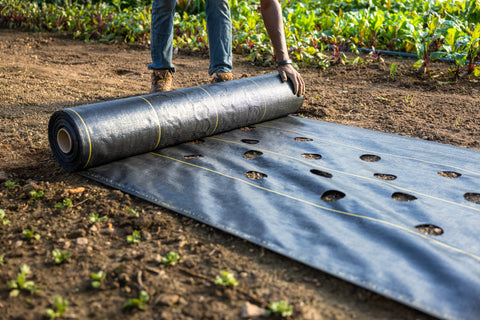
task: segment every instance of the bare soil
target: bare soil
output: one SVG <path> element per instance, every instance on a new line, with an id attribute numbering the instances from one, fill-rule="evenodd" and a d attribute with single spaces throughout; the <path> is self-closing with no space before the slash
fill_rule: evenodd
<path id="1" fill-rule="evenodd" d="M 148 93 L 150 74 L 146 67 L 150 60 L 149 47 L 137 45 L 86 43 L 59 35 L 0 29 L 0 208 L 5 211 L 10 224 L 0 226 L 0 319 L 43 319 L 46 307 L 51 309 L 54 295 L 60 295 L 70 302 L 65 318 L 85 319 L 238 319 L 246 302 L 264 308 L 271 301 L 287 300 L 294 308 L 292 319 L 429 319 L 426 315 L 383 297 L 162 208 L 62 170 L 51 155 L 47 139 L 47 124 L 51 113 L 61 108 Z M 301 69 L 307 84 L 306 100 L 300 114 L 306 117 L 467 147 L 480 149 L 480 86 L 477 80 L 462 79 L 456 82 L 451 79 L 446 65 L 436 64 L 428 74 L 419 74 L 412 67 L 413 61 L 384 57 L 385 62 L 371 62 L 365 65 L 336 65 L 325 71 L 315 68 Z M 174 56 L 177 69 L 173 84 L 177 88 L 209 83 L 211 77 L 207 75 L 208 57 L 205 53 L 195 54 L 181 53 Z M 24 291 L 12 298 L 6 284 L 16 278 L 22 263 L 31 267 L 29 279 L 42 289 L 34 295 Z M 256 66 L 241 56 L 235 56 L 235 77 L 274 72 L 272 67 Z M 138 297 L 140 290 L 146 290 L 151 297 L 145 311 L 123 309 L 122 305 L 130 298 Z M 240 284 L 234 289 L 220 288 L 212 281 L 223 269 L 233 272 Z M 99 290 L 91 287 L 90 274 L 102 270 L 108 273 Z M 181 258 L 177 265 L 166 267 L 160 261 L 170 251 L 178 252 Z M 54 264 L 52 249 L 71 252 L 71 257 L 61 264 Z M 125 237 L 140 229 L 142 238 L 139 244 L 128 245 Z M 37 228 L 40 239 L 25 239 L 23 230 Z M 55 209 L 55 205 L 68 197 L 74 202 L 71 208 Z M 90 224 L 89 213 L 107 216 L 109 220 Z M 31 190 L 44 190 L 43 198 L 31 200 Z M 392 62 L 399 65 L 395 79 L 391 79 L 389 72 Z M 17 182 L 18 186 L 6 188 L 6 180 Z M 136 209 L 138 216 L 126 208 Z"/>

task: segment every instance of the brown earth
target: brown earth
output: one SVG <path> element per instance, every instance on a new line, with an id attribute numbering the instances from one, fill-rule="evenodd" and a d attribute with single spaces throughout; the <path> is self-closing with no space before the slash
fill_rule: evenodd
<path id="1" fill-rule="evenodd" d="M 149 88 L 149 73 L 146 66 L 150 59 L 148 47 L 134 45 L 85 43 L 54 34 L 42 34 L 0 29 L 0 208 L 5 211 L 10 224 L 0 226 L 0 319 L 42 319 L 46 308 L 52 308 L 53 295 L 60 295 L 70 301 L 66 317 L 78 319 L 236 319 L 241 317 L 241 308 L 247 301 L 262 308 L 271 301 L 287 300 L 294 308 L 292 319 L 428 319 L 428 316 L 373 293 L 167 210 L 73 174 L 65 173 L 52 158 L 47 141 L 47 124 L 50 116 L 56 109 L 146 93 Z M 325 71 L 313 68 L 301 70 L 307 84 L 306 100 L 301 114 L 307 117 L 467 147 L 480 149 L 480 84 L 475 80 L 450 81 L 446 65 L 434 65 L 432 74 L 420 75 L 412 68 L 413 61 L 385 57 L 385 63 L 371 62 L 365 65 L 336 65 Z M 174 57 L 178 71 L 173 84 L 177 88 L 209 83 L 207 55 L 181 53 Z M 6 283 L 15 278 L 22 263 L 31 267 L 29 279 L 42 289 L 34 295 L 22 291 L 18 297 L 11 297 Z M 254 75 L 275 71 L 270 67 L 255 66 L 242 57 L 235 56 L 235 76 Z M 124 302 L 139 295 L 140 290 L 146 290 L 151 298 L 145 311 L 122 309 Z M 222 289 L 212 282 L 223 269 L 233 272 L 240 284 L 234 289 Z M 164 267 L 160 258 L 171 251 L 179 252 L 181 259 L 176 266 Z M 99 289 L 91 288 L 90 273 L 103 270 L 108 274 Z M 53 262 L 52 249 L 71 252 L 71 257 L 59 266 Z M 135 229 L 141 231 L 142 239 L 139 244 L 129 245 L 125 239 Z M 36 228 L 41 239 L 25 240 L 22 230 Z M 90 212 L 109 217 L 105 222 L 88 223 Z M 55 205 L 67 198 L 73 199 L 73 208 L 55 209 Z M 31 190 L 44 190 L 44 198 L 31 200 Z M 391 63 L 400 64 L 395 79 L 389 77 Z M 17 182 L 18 186 L 6 188 L 6 180 Z M 138 217 L 126 208 L 137 209 Z"/>

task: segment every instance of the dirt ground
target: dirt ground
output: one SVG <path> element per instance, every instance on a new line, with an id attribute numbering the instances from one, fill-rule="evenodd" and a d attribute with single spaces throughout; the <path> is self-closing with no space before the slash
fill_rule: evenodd
<path id="1" fill-rule="evenodd" d="M 0 206 L 10 223 L 0 226 L 0 319 L 43 319 L 46 308 L 51 308 L 54 294 L 68 299 L 69 307 L 65 317 L 75 319 L 239 319 L 242 308 L 248 303 L 264 308 L 271 301 L 288 300 L 294 311 L 292 319 L 430 319 L 427 315 L 256 246 L 165 209 L 62 170 L 51 155 L 47 139 L 47 124 L 51 113 L 62 108 L 147 93 L 150 75 L 146 67 L 150 59 L 148 47 L 135 45 L 82 43 L 64 36 L 0 29 Z M 372 62 L 364 66 L 336 65 L 325 71 L 314 68 L 301 70 L 307 84 L 306 100 L 300 114 L 307 117 L 466 147 L 480 149 L 480 85 L 477 80 L 451 81 L 446 65 L 435 65 L 431 74 L 419 75 L 412 67 L 413 61 L 384 57 L 386 63 Z M 176 88 L 206 84 L 210 78 L 207 73 L 208 57 L 204 54 L 190 55 L 181 53 L 174 56 L 177 71 L 174 84 Z M 16 278 L 22 264 L 30 266 L 29 278 L 41 289 L 34 295 L 24 291 L 12 298 L 6 284 Z M 271 67 L 256 66 L 242 57 L 235 56 L 235 77 L 274 72 Z M 137 297 L 142 289 L 151 296 L 145 311 L 123 309 L 122 305 L 130 298 Z M 240 284 L 234 289 L 219 288 L 212 281 L 223 269 L 232 272 Z M 179 252 L 181 258 L 176 266 L 164 266 L 160 259 L 171 251 Z M 101 270 L 107 273 L 99 289 L 92 289 L 90 275 Z M 61 264 L 54 263 L 53 249 L 71 252 L 71 257 Z M 130 246 L 124 238 L 134 230 L 141 230 L 142 242 Z M 89 223 L 90 212 L 109 217 L 105 222 Z M 55 204 L 69 197 L 73 203 L 72 208 L 55 209 Z M 22 231 L 35 229 L 40 238 L 26 239 Z M 400 64 L 395 79 L 390 79 L 389 70 L 392 63 Z M 31 190 L 44 192 L 44 196 L 36 200 L 31 199 Z M 6 180 L 19 184 L 7 188 Z"/>

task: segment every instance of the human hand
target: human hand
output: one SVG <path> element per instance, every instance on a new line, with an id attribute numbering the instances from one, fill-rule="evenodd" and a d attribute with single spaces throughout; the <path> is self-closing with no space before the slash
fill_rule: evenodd
<path id="1" fill-rule="evenodd" d="M 278 66 L 278 70 L 280 77 L 283 82 L 286 82 L 289 78 L 292 82 L 294 87 L 294 93 L 298 96 L 303 96 L 305 93 L 305 83 L 302 77 L 298 71 L 290 64 L 283 64 L 285 65 Z"/>

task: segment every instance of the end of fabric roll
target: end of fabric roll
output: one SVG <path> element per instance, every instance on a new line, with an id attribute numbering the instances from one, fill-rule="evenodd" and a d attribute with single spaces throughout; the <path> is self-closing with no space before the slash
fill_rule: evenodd
<path id="1" fill-rule="evenodd" d="M 57 143 L 60 150 L 65 154 L 67 154 L 71 152 L 72 148 L 72 139 L 68 131 L 63 128 L 57 131 Z"/>

